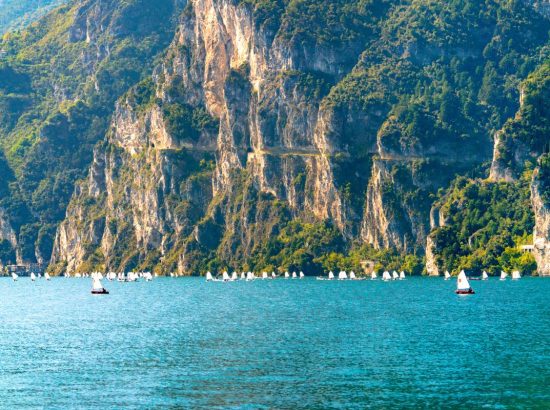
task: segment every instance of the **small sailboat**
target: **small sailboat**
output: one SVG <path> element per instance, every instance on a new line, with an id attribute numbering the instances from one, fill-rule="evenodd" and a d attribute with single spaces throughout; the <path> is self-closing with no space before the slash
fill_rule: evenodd
<path id="1" fill-rule="evenodd" d="M 488 280 L 488 275 L 486 271 L 483 271 L 482 274 L 481 279 L 484 280 Z"/>
<path id="2" fill-rule="evenodd" d="M 233 270 L 232 275 L 231 277 L 232 281 L 237 281 L 239 279 L 238 275 L 236 271 L 234 271 Z"/>
<path id="3" fill-rule="evenodd" d="M 449 272 L 447 271 L 445 271 L 444 276 L 445 280 L 450 280 L 451 278 L 451 276 Z"/>
<path id="4" fill-rule="evenodd" d="M 231 280 L 229 276 L 227 271 L 224 271 L 222 274 L 222 280 L 225 282 L 229 282 Z"/>
<path id="5" fill-rule="evenodd" d="M 30 279 L 31 277 L 31 281 L 35 281 L 36 280 L 36 276 L 35 276 L 34 272 L 31 272 Z"/>
<path id="6" fill-rule="evenodd" d="M 392 273 L 392 279 L 394 280 L 398 280 L 399 278 L 399 274 L 394 270 Z"/>
<path id="7" fill-rule="evenodd" d="M 47 272 L 44 274 L 44 278 L 48 281 L 50 281 L 51 278 L 49 274 Z"/>
<path id="8" fill-rule="evenodd" d="M 245 272 L 241 272 L 241 274 L 240 279 L 242 280 L 246 280 L 246 276 Z"/>
<path id="9" fill-rule="evenodd" d="M 503 281 L 507 279 L 508 273 L 504 272 L 506 271 L 501 271 L 500 280 Z"/>
<path id="10" fill-rule="evenodd" d="M 292 279 L 297 279 L 297 275 L 295 271 L 293 272 L 292 273 Z"/>
<path id="11" fill-rule="evenodd" d="M 206 277 L 206 281 L 213 281 L 213 277 L 211 272 L 209 271 L 207 271 L 205 277 Z"/>
<path id="12" fill-rule="evenodd" d="M 272 279 L 276 279 L 277 276 L 273 270 L 271 273 L 271 275 Z"/>
<path id="13" fill-rule="evenodd" d="M 267 272 L 263 272 L 262 275 L 262 279 L 268 279 L 268 275 Z"/>
<path id="14" fill-rule="evenodd" d="M 247 281 L 251 281 L 255 280 L 255 276 L 254 273 L 249 271 L 248 273 L 247 271 L 247 275 L 246 279 Z"/>
<path id="15" fill-rule="evenodd" d="M 375 280 L 377 279 L 377 275 L 375 271 L 374 270 L 371 274 L 371 280 Z"/>
<path id="16" fill-rule="evenodd" d="M 102 286 L 101 281 L 99 275 L 92 275 L 92 288 L 91 293 L 95 295 L 100 295 L 109 294 L 109 292 Z"/>
<path id="17" fill-rule="evenodd" d="M 290 277 L 289 273 L 287 272 L 284 273 L 284 278 L 287 279 Z"/>
<path id="18" fill-rule="evenodd" d="M 457 288 L 455 292 L 457 294 L 473 294 L 475 293 L 473 289 L 471 287 L 464 271 L 462 270 L 459 274 L 457 278 Z"/>
<path id="19" fill-rule="evenodd" d="M 299 278 L 302 279 L 306 276 L 304 274 L 301 270 L 299 273 Z"/>
<path id="20" fill-rule="evenodd" d="M 382 276 L 382 280 L 386 281 L 390 281 L 392 279 L 390 273 L 388 271 L 384 271 Z"/>
<path id="21" fill-rule="evenodd" d="M 14 282 L 17 281 L 19 276 L 14 272 L 13 271 L 12 275 L 11 275 Z"/>
<path id="22" fill-rule="evenodd" d="M 334 280 L 335 278 L 334 274 L 331 270 L 328 274 L 328 280 Z"/>
<path id="23" fill-rule="evenodd" d="M 354 272 L 355 271 L 350 271 L 349 275 L 349 279 L 352 280 L 357 280 L 356 276 Z"/>
<path id="24" fill-rule="evenodd" d="M 401 271 L 399 275 L 399 279 L 401 280 L 405 280 L 406 279 L 405 272 L 403 271 Z"/>
<path id="25" fill-rule="evenodd" d="M 518 272 L 517 270 L 512 272 L 512 280 L 517 280 L 521 279 L 521 275 L 519 271 Z"/>
<path id="26" fill-rule="evenodd" d="M 338 280 L 344 280 L 348 279 L 347 273 L 344 271 L 340 271 L 338 276 Z"/>

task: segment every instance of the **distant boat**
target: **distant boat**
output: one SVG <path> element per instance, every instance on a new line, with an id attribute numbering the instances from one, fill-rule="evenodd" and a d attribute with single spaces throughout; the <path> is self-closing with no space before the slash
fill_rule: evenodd
<path id="1" fill-rule="evenodd" d="M 292 273 L 292 279 L 297 279 L 297 275 L 295 271 L 293 272 Z"/>
<path id="2" fill-rule="evenodd" d="M 213 281 L 213 277 L 211 272 L 209 271 L 208 271 L 205 276 L 206 276 L 206 281 Z"/>
<path id="3" fill-rule="evenodd" d="M 50 276 L 47 272 L 44 274 L 44 278 L 48 281 L 52 278 Z"/>
<path id="4" fill-rule="evenodd" d="M 347 273 L 344 271 L 340 271 L 338 276 L 338 280 L 344 280 L 348 279 Z"/>
<path id="5" fill-rule="evenodd" d="M 334 274 L 331 270 L 328 274 L 328 280 L 334 280 L 335 278 Z"/>
<path id="6" fill-rule="evenodd" d="M 284 278 L 287 279 L 290 277 L 289 273 L 287 272 L 284 273 Z"/>
<path id="7" fill-rule="evenodd" d="M 390 273 L 388 271 L 384 271 L 382 276 L 382 280 L 386 281 L 390 281 L 392 279 Z"/>
<path id="8" fill-rule="evenodd" d="M 377 279 L 377 275 L 376 272 L 373 271 L 371 274 L 371 280 L 375 280 Z"/>
<path id="9" fill-rule="evenodd" d="M 241 278 L 241 280 L 245 280 L 246 279 L 246 275 L 245 272 L 241 272 L 240 280 Z"/>
<path id="10" fill-rule="evenodd" d="M 262 279 L 268 279 L 268 275 L 267 272 L 263 272 L 262 275 Z"/>
<path id="11" fill-rule="evenodd" d="M 101 281 L 98 275 L 92 275 L 92 288 L 91 293 L 95 295 L 99 295 L 108 294 L 110 293 L 102 286 Z"/>
<path id="12" fill-rule="evenodd" d="M 501 271 L 500 280 L 502 281 L 506 280 L 506 279 L 508 275 L 509 274 L 503 271 Z"/>
<path id="13" fill-rule="evenodd" d="M 355 280 L 357 279 L 355 274 L 354 271 L 350 271 L 349 275 L 349 279 L 351 280 Z"/>
<path id="14" fill-rule="evenodd" d="M 272 280 L 273 278 L 274 280 L 277 276 L 273 270 L 271 273 Z"/>
<path id="15" fill-rule="evenodd" d="M 488 279 L 488 275 L 486 271 L 483 271 L 482 274 L 482 280 L 486 280 Z"/>
<path id="16" fill-rule="evenodd" d="M 302 279 L 306 276 L 304 274 L 301 270 L 299 273 L 299 278 Z"/>
<path id="17" fill-rule="evenodd" d="M 222 280 L 225 282 L 227 282 L 231 280 L 229 276 L 227 271 L 224 271 L 222 274 Z"/>
<path id="18" fill-rule="evenodd" d="M 444 276 L 445 280 L 450 280 L 451 278 L 451 276 L 449 272 L 447 271 L 445 271 Z"/>
<path id="19" fill-rule="evenodd" d="M 399 271 L 399 280 L 401 280 L 405 279 L 405 272 L 401 271 L 400 273 Z"/>
<path id="20" fill-rule="evenodd" d="M 475 293 L 473 289 L 471 287 L 464 271 L 462 270 L 459 274 L 457 278 L 457 288 L 455 292 L 457 294 L 473 294 Z"/>
<path id="21" fill-rule="evenodd" d="M 235 270 L 234 272 L 233 270 L 232 275 L 231 277 L 232 281 L 237 281 L 239 279 L 238 276 L 237 272 Z"/>
<path id="22" fill-rule="evenodd" d="M 254 273 L 249 271 L 248 273 L 247 271 L 247 275 L 246 279 L 247 281 L 251 281 L 255 279 L 255 277 Z"/>
<path id="23" fill-rule="evenodd" d="M 32 281 L 35 281 L 36 279 L 36 277 L 34 273 L 32 271 L 30 277 Z"/>
<path id="24" fill-rule="evenodd" d="M 14 272 L 13 272 L 11 276 L 12 276 L 13 281 L 17 281 L 19 276 Z"/>
<path id="25" fill-rule="evenodd" d="M 392 273 L 392 279 L 394 280 L 398 280 L 399 278 L 399 274 L 394 270 Z"/>
<path id="26" fill-rule="evenodd" d="M 512 280 L 517 280 L 521 279 L 521 275 L 519 271 L 518 272 L 517 270 L 512 272 Z"/>

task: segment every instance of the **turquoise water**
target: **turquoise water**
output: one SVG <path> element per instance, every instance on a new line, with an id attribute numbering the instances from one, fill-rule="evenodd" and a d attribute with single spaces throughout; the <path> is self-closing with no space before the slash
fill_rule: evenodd
<path id="1" fill-rule="evenodd" d="M 285 280 L 226 283 L 209 283 L 197 278 L 175 279 L 165 278 L 149 283 L 104 283 L 111 292 L 109 296 L 90 296 L 90 279 L 55 279 L 50 282 L 21 279 L 15 284 L 9 279 L 0 279 L 0 407 L 5 408 L 217 408 L 366 408 L 431 407 L 550 408 L 550 279 L 528 278 L 516 281 L 471 282 L 478 294 L 471 296 L 455 296 L 455 282 L 434 278 L 413 278 L 398 282 L 366 281 L 355 282 L 303 280 Z"/>

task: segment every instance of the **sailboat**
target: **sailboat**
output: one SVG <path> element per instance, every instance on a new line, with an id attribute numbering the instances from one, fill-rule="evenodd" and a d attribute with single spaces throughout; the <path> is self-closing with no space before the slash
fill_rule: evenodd
<path id="1" fill-rule="evenodd" d="M 222 280 L 225 282 L 227 282 L 231 280 L 229 276 L 227 271 L 224 271 L 222 274 Z"/>
<path id="2" fill-rule="evenodd" d="M 237 281 L 238 279 L 238 275 L 236 271 L 234 271 L 233 270 L 232 275 L 231 277 L 232 281 Z"/>
<path id="3" fill-rule="evenodd" d="M 402 280 L 406 279 L 405 272 L 403 271 L 401 271 L 399 275 L 399 279 Z"/>
<path id="4" fill-rule="evenodd" d="M 100 277 L 96 274 L 97 275 L 92 274 L 92 288 L 91 293 L 95 295 L 109 294 L 109 292 L 102 286 Z"/>
<path id="5" fill-rule="evenodd" d="M 382 276 L 382 280 L 386 281 L 390 281 L 391 280 L 391 276 L 389 272 L 388 271 L 384 271 Z"/>
<path id="6" fill-rule="evenodd" d="M 512 272 L 512 280 L 517 280 L 521 279 L 521 275 L 519 271 L 518 272 L 517 270 Z"/>
<path id="7" fill-rule="evenodd" d="M 268 275 L 267 272 L 263 272 L 262 275 L 262 279 L 268 279 Z"/>
<path id="8" fill-rule="evenodd" d="M 47 272 L 44 274 L 44 278 L 48 281 L 52 278 L 50 276 Z"/>
<path id="9" fill-rule="evenodd" d="M 471 287 L 464 271 L 462 270 L 459 274 L 457 278 L 457 288 L 455 292 L 457 294 L 473 294 L 475 293 L 473 289 Z"/>
<path id="10" fill-rule="evenodd" d="M 348 279 L 347 274 L 345 271 L 340 271 L 338 276 L 338 280 L 344 280 Z"/>
<path id="11" fill-rule="evenodd" d="M 299 278 L 302 279 L 306 276 L 304 274 L 301 270 L 299 273 Z"/>
<path id="12" fill-rule="evenodd" d="M 329 271 L 328 276 L 328 280 L 334 280 L 335 278 L 334 273 L 331 271 Z"/>
<path id="13" fill-rule="evenodd" d="M 355 271 L 350 271 L 349 275 L 349 279 L 352 280 L 357 280 L 356 276 L 354 272 Z"/>
<path id="14" fill-rule="evenodd" d="M 371 280 L 375 280 L 377 279 L 377 275 L 375 271 L 374 270 L 371 274 Z"/>
<path id="15" fill-rule="evenodd" d="M 35 276 L 34 272 L 31 272 L 30 279 L 31 277 L 31 281 L 35 281 L 36 280 L 36 276 Z"/>
<path id="16" fill-rule="evenodd" d="M 246 279 L 246 275 L 245 272 L 241 272 L 240 280 L 241 278 L 241 280 L 245 280 Z"/>
<path id="17" fill-rule="evenodd" d="M 206 275 L 206 281 L 213 281 L 213 277 L 211 272 L 209 271 L 207 271 L 205 277 Z"/>
<path id="18" fill-rule="evenodd" d="M 488 279 L 488 275 L 486 271 L 483 271 L 482 274 L 482 280 L 486 280 Z"/>
<path id="19" fill-rule="evenodd" d="M 297 279 L 297 275 L 295 271 L 293 272 L 292 273 L 292 279 Z"/>
<path id="20" fill-rule="evenodd" d="M 501 270 L 500 280 L 502 281 L 506 280 L 506 279 L 508 275 L 506 272 L 502 271 Z"/>
<path id="21" fill-rule="evenodd" d="M 444 276 L 445 280 L 450 280 L 451 278 L 451 276 L 449 272 L 447 271 L 445 271 Z"/>
<path id="22" fill-rule="evenodd" d="M 287 272 L 284 273 L 284 278 L 287 279 L 290 277 L 289 273 Z"/>
<path id="23" fill-rule="evenodd" d="M 19 276 L 14 272 L 13 271 L 12 276 L 13 281 L 17 281 Z"/>
<path id="24" fill-rule="evenodd" d="M 399 278 L 399 274 L 394 270 L 392 273 L 392 279 L 394 280 L 398 280 Z"/>
<path id="25" fill-rule="evenodd" d="M 274 280 L 277 276 L 273 270 L 271 273 L 272 280 L 273 278 Z"/>
<path id="26" fill-rule="evenodd" d="M 249 271 L 248 273 L 247 271 L 247 275 L 246 280 L 248 281 L 252 281 L 256 278 L 255 277 L 254 273 Z"/>

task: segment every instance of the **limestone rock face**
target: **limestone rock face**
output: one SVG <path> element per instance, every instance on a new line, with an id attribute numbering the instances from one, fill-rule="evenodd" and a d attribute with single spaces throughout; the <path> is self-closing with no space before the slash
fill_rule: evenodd
<path id="1" fill-rule="evenodd" d="M 536 170 L 533 177 L 533 182 L 531 186 L 531 199 L 535 217 L 535 225 L 533 233 L 534 254 L 538 269 L 539 275 L 546 276 L 550 275 L 550 209 L 549 204 L 544 201 L 541 195 L 541 182 L 539 178 L 539 171 Z"/>

